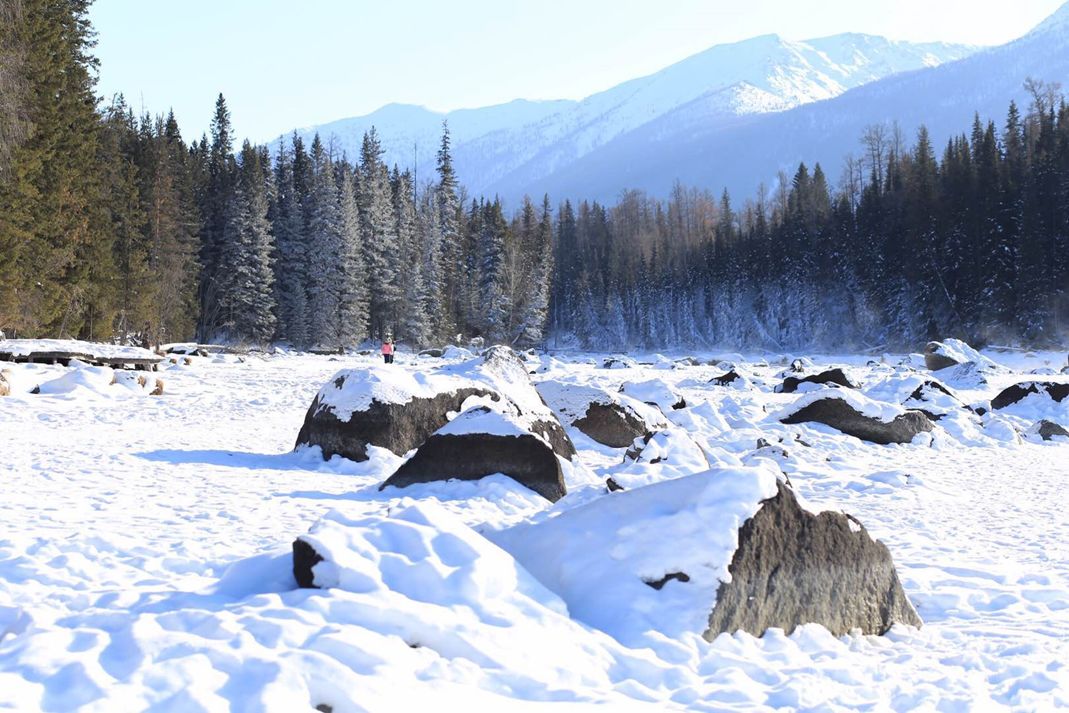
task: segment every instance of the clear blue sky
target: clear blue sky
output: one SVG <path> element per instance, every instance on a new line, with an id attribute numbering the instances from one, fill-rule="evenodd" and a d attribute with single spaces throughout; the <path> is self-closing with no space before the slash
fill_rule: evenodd
<path id="1" fill-rule="evenodd" d="M 865 32 L 905 40 L 1000 44 L 1022 35 L 1056 10 L 1065 0 L 528 0 L 354 0 L 287 2 L 275 0 L 96 0 L 90 15 L 98 34 L 97 56 L 101 59 L 99 91 L 106 97 L 122 91 L 133 108 L 162 112 L 173 106 L 187 140 L 207 130 L 215 97 L 220 91 L 228 98 L 238 136 L 264 142 L 289 129 L 367 113 L 389 102 L 415 103 L 439 110 L 489 105 L 515 99 L 581 98 L 625 80 L 650 73 L 713 45 L 773 32 L 794 40 L 847 32 Z"/>

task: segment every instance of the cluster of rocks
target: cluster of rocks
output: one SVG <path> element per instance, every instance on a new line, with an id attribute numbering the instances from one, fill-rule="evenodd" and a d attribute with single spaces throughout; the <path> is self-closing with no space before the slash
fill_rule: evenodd
<path id="1" fill-rule="evenodd" d="M 473 480 L 502 473 L 554 502 L 567 492 L 560 461 L 571 461 L 576 449 L 561 424 L 531 384 L 522 359 L 508 347 L 490 347 L 476 364 L 420 380 L 411 374 L 383 368 L 342 371 L 320 390 L 308 411 L 295 445 L 320 447 L 326 460 L 337 454 L 354 461 L 367 461 L 370 447 L 384 448 L 401 457 L 415 451 L 380 487 L 409 485 L 449 479 Z"/>

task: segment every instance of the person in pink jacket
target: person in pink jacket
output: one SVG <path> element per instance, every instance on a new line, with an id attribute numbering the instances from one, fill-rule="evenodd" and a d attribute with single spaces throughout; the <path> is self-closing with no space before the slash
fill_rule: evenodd
<path id="1" fill-rule="evenodd" d="M 382 345 L 381 350 L 384 359 L 384 363 L 391 364 L 394 362 L 394 352 L 395 350 L 394 343 L 391 337 L 386 337 Z"/>

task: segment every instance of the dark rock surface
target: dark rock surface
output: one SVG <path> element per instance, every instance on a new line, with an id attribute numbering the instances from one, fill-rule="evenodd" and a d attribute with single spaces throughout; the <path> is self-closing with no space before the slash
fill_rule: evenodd
<path id="1" fill-rule="evenodd" d="M 842 432 L 876 444 L 909 443 L 919 432 L 930 432 L 933 428 L 933 424 L 925 415 L 917 411 L 910 411 L 898 416 L 892 422 L 885 422 L 878 419 L 863 415 L 842 399 L 831 397 L 812 402 L 780 421 L 785 424 L 797 424 L 809 422 L 822 423 Z"/>
<path id="2" fill-rule="evenodd" d="M 323 557 L 305 540 L 299 538 L 293 541 L 293 574 L 300 588 L 315 588 L 313 568 L 318 563 L 323 561 Z"/>
<path id="3" fill-rule="evenodd" d="M 643 580 L 645 584 L 656 590 L 660 591 L 669 581 L 678 581 L 684 583 L 690 582 L 690 576 L 683 572 L 672 572 L 667 574 L 657 580 Z"/>
<path id="4" fill-rule="evenodd" d="M 781 483 L 776 496 L 764 502 L 756 514 L 744 523 L 739 532 L 739 546 L 729 566 L 731 581 L 720 585 L 705 637 L 709 641 L 721 633 L 742 630 L 759 637 L 772 626 L 789 633 L 802 624 L 819 623 L 837 637 L 856 629 L 873 636 L 885 633 L 896 622 L 920 627 L 921 620 L 904 593 L 887 547 L 874 539 L 848 515 L 826 512 L 814 516 L 800 507 L 792 491 Z"/>
<path id="5" fill-rule="evenodd" d="M 823 372 L 819 374 L 807 376 L 802 378 L 788 376 L 777 390 L 781 393 L 794 393 L 802 383 L 827 384 L 835 384 L 842 387 L 855 389 L 858 387 L 851 382 L 841 368 L 835 368 Z"/>
<path id="6" fill-rule="evenodd" d="M 724 374 L 716 377 L 710 380 L 710 383 L 720 386 L 727 386 L 742 378 L 734 369 L 732 369 Z"/>
<path id="7" fill-rule="evenodd" d="M 567 493 L 559 460 L 550 445 L 534 435 L 499 435 L 484 433 L 463 434 L 434 434 L 420 446 L 416 453 L 380 486 L 380 490 L 388 486 L 405 487 L 410 485 L 451 479 L 472 480 L 499 473 L 506 475 L 554 503 Z"/>
<path id="8" fill-rule="evenodd" d="M 1058 424 L 1048 420 L 1041 420 L 1036 426 L 1036 433 L 1045 441 L 1050 441 L 1052 438 L 1059 437 L 1069 438 L 1069 432 L 1065 428 Z"/>
<path id="9" fill-rule="evenodd" d="M 991 407 L 996 410 L 1005 408 L 1016 403 L 1031 394 L 1044 393 L 1056 402 L 1062 402 L 1069 394 L 1069 384 L 1052 382 L 1032 381 L 1034 382 L 1024 382 L 1010 386 L 998 394 L 991 402 Z"/>
<path id="10" fill-rule="evenodd" d="M 630 446 L 635 438 L 642 437 L 651 432 L 646 422 L 630 409 L 618 403 L 591 403 L 583 417 L 572 424 L 579 430 L 597 442 L 610 447 L 619 448 Z"/>

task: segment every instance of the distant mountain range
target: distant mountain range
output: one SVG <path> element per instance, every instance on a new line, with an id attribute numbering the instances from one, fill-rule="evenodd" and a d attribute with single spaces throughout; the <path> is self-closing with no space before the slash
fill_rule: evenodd
<path id="1" fill-rule="evenodd" d="M 613 200 L 627 187 L 665 196 L 675 180 L 718 191 L 725 186 L 737 197 L 750 197 L 760 182 L 772 185 L 779 170 L 793 171 L 801 161 L 822 163 L 834 179 L 848 153 L 859 153 L 859 137 L 867 125 L 898 121 L 909 137 L 924 122 L 938 143 L 967 128 L 975 111 L 1001 121 L 1011 98 L 1023 102 L 1025 77 L 1054 81 L 1069 77 L 1069 3 L 1024 38 L 994 49 L 937 43 L 921 44 L 892 41 L 871 35 L 849 34 L 795 43 L 773 35 L 713 47 L 651 75 L 632 80 L 580 101 L 524 101 L 442 114 L 411 105 L 389 105 L 369 115 L 296 130 L 308 142 L 316 132 L 337 151 L 356 158 L 364 131 L 376 126 L 390 164 L 417 168 L 418 179 L 431 178 L 443 120 L 449 121 L 457 170 L 462 183 L 474 194 L 498 194 L 513 204 L 525 195 Z"/>

